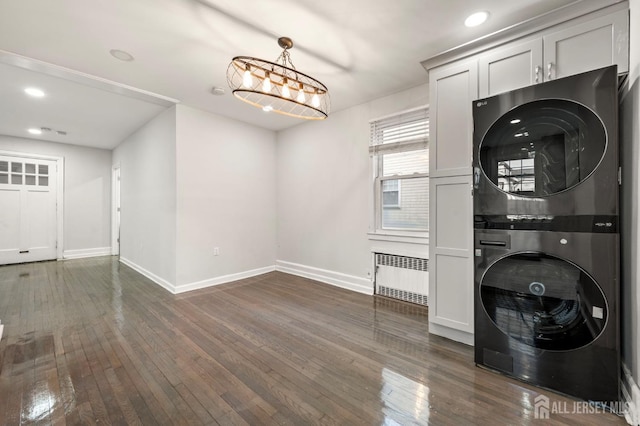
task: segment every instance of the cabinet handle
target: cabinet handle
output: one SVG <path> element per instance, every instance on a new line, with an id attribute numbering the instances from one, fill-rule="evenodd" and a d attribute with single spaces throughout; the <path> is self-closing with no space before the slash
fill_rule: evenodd
<path id="1" fill-rule="evenodd" d="M 540 75 L 541 68 L 539 65 L 535 67 L 535 83 L 538 83 Z"/>
<path id="2" fill-rule="evenodd" d="M 549 62 L 547 67 L 548 71 L 547 78 L 549 80 L 551 80 L 552 73 L 552 69 L 553 63 L 551 62 Z"/>

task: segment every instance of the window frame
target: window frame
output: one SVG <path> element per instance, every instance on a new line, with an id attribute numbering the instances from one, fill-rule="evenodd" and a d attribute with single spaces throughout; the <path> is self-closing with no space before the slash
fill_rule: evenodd
<path id="1" fill-rule="evenodd" d="M 406 242 L 414 242 L 418 239 L 428 243 L 429 227 L 429 219 L 425 224 L 425 228 L 415 229 L 383 227 L 383 211 L 386 209 L 401 208 L 401 190 L 403 181 L 410 179 L 425 178 L 429 179 L 429 173 L 417 173 L 402 175 L 395 175 L 383 176 L 383 163 L 385 154 L 425 150 L 429 152 L 429 137 L 428 133 L 429 119 L 429 105 L 422 106 L 403 111 L 370 121 L 371 126 L 383 120 L 397 118 L 401 120 L 403 116 L 423 111 L 427 122 L 426 138 L 421 138 L 421 143 L 413 140 L 386 144 L 374 144 L 374 137 L 370 136 L 370 146 L 369 150 L 371 156 L 373 200 L 369 239 L 376 240 Z M 383 182 L 389 180 L 398 180 L 398 207 L 383 206 Z M 402 126 L 401 121 L 397 125 Z"/>
<path id="2" fill-rule="evenodd" d="M 381 194 L 381 209 L 401 209 L 401 180 L 394 176 L 389 177 L 381 178 L 380 181 L 381 186 L 380 190 Z M 385 204 L 384 200 L 384 196 L 385 192 L 397 192 L 397 202 L 394 204 Z M 392 190 L 385 190 L 384 186 L 384 182 L 388 182 L 391 181 L 397 181 L 397 188 Z"/>

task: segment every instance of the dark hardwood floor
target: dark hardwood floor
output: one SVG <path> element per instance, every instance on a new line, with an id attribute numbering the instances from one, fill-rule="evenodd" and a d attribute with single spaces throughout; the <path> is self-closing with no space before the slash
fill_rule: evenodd
<path id="1" fill-rule="evenodd" d="M 0 346 L 0 422 L 7 425 L 32 424 L 192 424 L 236 425 L 287 424 L 411 425 L 418 424 L 625 424 L 624 419 L 613 414 L 552 414 L 549 421 L 534 419 L 534 398 L 541 394 L 571 409 L 574 400 L 474 367 L 471 347 L 429 335 L 426 308 L 359 294 L 279 272 L 175 296 L 110 257 L 55 262 L 47 262 L 0 267 L 0 319 L 6 328 Z"/>

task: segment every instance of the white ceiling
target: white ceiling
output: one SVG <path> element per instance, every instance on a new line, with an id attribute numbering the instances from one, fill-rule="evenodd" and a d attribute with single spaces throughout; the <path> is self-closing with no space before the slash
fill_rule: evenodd
<path id="1" fill-rule="evenodd" d="M 333 112 L 425 83 L 427 75 L 420 62 L 438 53 L 571 3 L 580 3 L 574 0 L 394 0 L 244 0 L 29 0 L 2 2 L 0 6 L 0 110 L 0 134 L 27 137 L 26 128 L 32 126 L 68 131 L 66 138 L 48 132 L 37 138 L 109 149 L 174 101 L 273 130 L 279 130 L 298 124 L 301 120 L 265 112 L 234 99 L 226 84 L 226 70 L 232 56 L 245 55 L 274 61 L 281 51 L 276 42 L 279 36 L 291 36 L 295 45 L 289 54 L 297 68 L 323 82 L 329 88 Z M 467 15 L 478 10 L 487 10 L 492 14 L 488 23 L 473 29 L 464 28 L 463 22 Z M 22 91 L 25 85 L 42 87 L 49 95 L 42 99 L 27 98 Z M 112 48 L 127 51 L 136 58 L 130 62 L 119 61 L 108 54 Z M 228 89 L 224 96 L 214 96 L 210 91 L 214 85 Z"/>

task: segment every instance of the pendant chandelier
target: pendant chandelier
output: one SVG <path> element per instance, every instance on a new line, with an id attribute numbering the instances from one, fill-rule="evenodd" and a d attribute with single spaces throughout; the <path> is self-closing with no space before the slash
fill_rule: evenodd
<path id="1" fill-rule="evenodd" d="M 328 91 L 325 85 L 313 78 L 296 70 L 290 58 L 289 51 L 293 46 L 292 40 L 287 37 L 282 37 L 277 40 L 279 45 L 283 50 L 279 57 L 273 62 L 252 57 L 240 56 L 233 58 L 227 70 L 227 81 L 235 97 L 254 106 L 261 108 L 265 111 L 271 111 L 281 114 L 299 118 L 315 120 L 325 119 L 328 115 L 330 102 Z"/>

